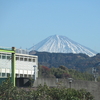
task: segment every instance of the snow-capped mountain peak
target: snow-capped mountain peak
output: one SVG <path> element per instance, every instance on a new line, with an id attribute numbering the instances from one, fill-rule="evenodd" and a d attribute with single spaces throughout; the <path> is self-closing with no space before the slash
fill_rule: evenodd
<path id="1" fill-rule="evenodd" d="M 80 44 L 75 42 L 68 38 L 64 36 L 58 35 L 52 35 L 54 36 L 50 36 L 40 42 L 29 49 L 30 50 L 35 50 L 41 52 L 45 51 L 46 52 L 62 53 L 82 53 L 86 54 L 90 56 L 93 56 L 97 53 L 92 50 L 84 46 L 80 45 Z"/>

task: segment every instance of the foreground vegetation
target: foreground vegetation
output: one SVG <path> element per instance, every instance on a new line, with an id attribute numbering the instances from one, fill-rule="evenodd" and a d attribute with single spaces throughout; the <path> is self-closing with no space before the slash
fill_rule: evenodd
<path id="1" fill-rule="evenodd" d="M 79 90 L 71 89 L 69 88 L 67 89 L 63 87 L 55 87 L 51 88 L 46 85 L 42 86 L 41 85 L 36 88 L 38 89 L 28 88 L 27 89 L 25 88 L 22 89 L 22 88 L 13 87 L 13 85 L 10 80 L 10 78 L 9 78 L 5 81 L 4 81 L 0 87 L 0 100 L 94 100 L 93 97 L 90 92 L 87 92 L 87 91 L 83 89 Z"/>

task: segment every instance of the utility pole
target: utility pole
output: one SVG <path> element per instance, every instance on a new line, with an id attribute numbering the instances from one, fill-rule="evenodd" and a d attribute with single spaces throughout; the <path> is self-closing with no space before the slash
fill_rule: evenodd
<path id="1" fill-rule="evenodd" d="M 16 78 L 15 73 L 15 53 L 16 52 L 12 53 L 12 60 L 11 64 L 12 62 L 11 66 L 12 64 L 11 70 L 12 72 L 11 77 L 12 75 L 11 79 L 14 86 L 15 86 L 15 76 Z M 12 51 L 15 51 L 15 47 L 12 47 Z"/>
<path id="2" fill-rule="evenodd" d="M 92 70 L 92 72 L 94 76 L 95 82 L 97 82 L 98 73 L 97 72 L 96 68 L 93 67 Z"/>
<path id="3" fill-rule="evenodd" d="M 71 89 L 71 85 L 73 78 L 68 78 L 70 87 Z"/>
<path id="4" fill-rule="evenodd" d="M 33 68 L 34 66 L 34 80 L 36 80 L 36 67 L 38 66 L 34 65 Z"/>

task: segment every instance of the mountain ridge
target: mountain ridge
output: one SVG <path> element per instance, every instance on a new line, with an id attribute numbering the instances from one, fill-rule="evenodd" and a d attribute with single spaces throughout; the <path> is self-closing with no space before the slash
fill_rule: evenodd
<path id="1" fill-rule="evenodd" d="M 31 50 L 35 50 L 40 52 L 44 52 L 59 53 L 83 53 L 88 55 L 89 56 L 93 56 L 97 53 L 96 52 L 78 43 L 70 39 L 65 36 L 57 35 L 54 35 L 50 36 L 43 40 L 38 43 L 30 48 L 29 47 L 30 52 Z"/>

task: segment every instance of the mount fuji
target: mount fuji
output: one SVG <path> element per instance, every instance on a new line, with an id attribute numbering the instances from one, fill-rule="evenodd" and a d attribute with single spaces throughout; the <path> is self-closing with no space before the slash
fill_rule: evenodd
<path id="1" fill-rule="evenodd" d="M 41 52 L 45 52 L 58 53 L 83 53 L 91 57 L 92 56 L 96 55 L 96 52 L 86 47 L 81 45 L 81 44 L 75 42 L 68 38 L 64 36 L 58 35 L 52 35 L 54 36 L 50 36 L 40 42 L 39 43 L 35 45 L 28 49 L 31 51 L 33 50 Z"/>

